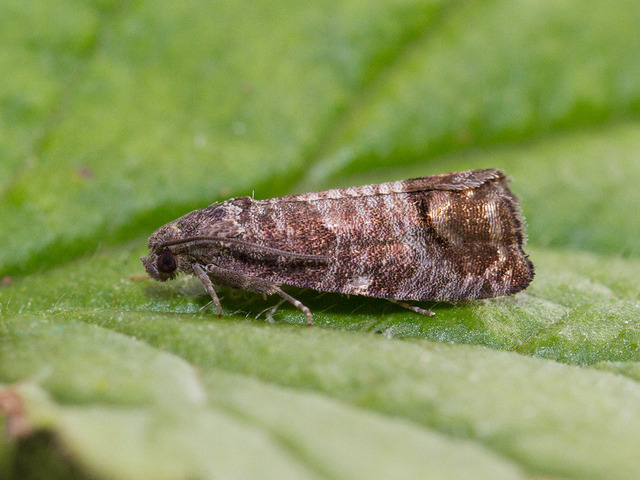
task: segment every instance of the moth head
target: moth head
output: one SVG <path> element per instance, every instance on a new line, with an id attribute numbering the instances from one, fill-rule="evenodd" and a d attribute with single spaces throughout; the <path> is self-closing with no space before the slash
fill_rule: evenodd
<path id="1" fill-rule="evenodd" d="M 174 279 L 179 271 L 178 264 L 178 260 L 177 256 L 168 250 L 158 251 L 152 249 L 148 257 L 141 257 L 141 260 L 148 274 L 157 281 L 164 281 Z"/>
<path id="2" fill-rule="evenodd" d="M 174 279 L 181 270 L 184 265 L 178 248 L 170 246 L 181 238 L 183 234 L 180 222 L 181 218 L 163 226 L 156 230 L 150 237 L 148 243 L 149 253 L 147 257 L 140 257 L 147 273 L 153 278 L 158 281 L 165 281 Z"/>

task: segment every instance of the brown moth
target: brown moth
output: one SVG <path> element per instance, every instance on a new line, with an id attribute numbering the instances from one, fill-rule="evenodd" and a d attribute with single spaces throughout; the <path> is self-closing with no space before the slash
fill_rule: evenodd
<path id="1" fill-rule="evenodd" d="M 437 175 L 394 182 L 295 195 L 257 201 L 249 197 L 234 198 L 187 214 L 159 228 L 149 239 L 149 255 L 141 259 L 149 275 L 160 282 L 172 279 L 180 272 L 195 275 L 212 298 L 221 317 L 221 305 L 214 288 L 214 284 L 267 294 L 276 294 L 306 313 L 307 324 L 312 324 L 312 315 L 308 308 L 279 288 L 284 285 L 394 300 L 437 301 L 473 300 L 514 294 L 526 288 L 533 279 L 534 268 L 523 248 L 525 241 L 524 227 L 517 200 L 508 188 L 505 174 L 495 168 Z M 398 302 L 418 312 L 433 315 L 430 311 Z"/>

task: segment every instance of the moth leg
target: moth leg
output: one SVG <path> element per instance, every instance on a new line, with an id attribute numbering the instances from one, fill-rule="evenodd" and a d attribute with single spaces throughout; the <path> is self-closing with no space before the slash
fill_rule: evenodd
<path id="1" fill-rule="evenodd" d="M 306 306 L 296 299 L 289 295 L 277 286 L 274 285 L 275 291 L 274 293 L 276 293 L 282 297 L 285 300 L 289 302 L 302 311 L 305 315 L 307 319 L 307 326 L 311 326 L 313 323 L 312 315 L 310 311 Z"/>
<path id="2" fill-rule="evenodd" d="M 213 284 L 211 280 L 207 274 L 201 266 L 197 264 L 193 265 L 193 270 L 196 276 L 200 281 L 202 285 L 211 297 L 216 307 L 218 317 L 222 316 L 221 304 L 217 295 L 214 289 Z"/>
<path id="3" fill-rule="evenodd" d="M 263 313 L 267 313 L 265 315 L 265 319 L 270 323 L 274 323 L 274 321 L 273 316 L 279 307 L 286 301 L 285 299 L 281 299 L 278 303 L 270 307 L 268 307 L 257 314 L 255 318 L 259 318 Z M 266 300 L 266 296 L 265 294 L 265 298 Z"/>
<path id="4" fill-rule="evenodd" d="M 219 267 L 213 264 L 206 265 L 206 274 L 200 265 L 194 266 L 194 273 L 196 270 L 196 266 L 200 268 L 203 275 L 207 277 L 208 282 L 211 287 L 211 292 L 198 273 L 196 274 L 210 294 L 213 289 L 212 283 L 207 274 L 211 275 L 216 283 L 230 287 L 269 295 L 276 294 L 293 305 L 305 314 L 307 321 L 307 325 L 311 326 L 313 322 L 311 312 L 305 305 L 285 292 L 277 285 L 270 281 L 250 276 L 240 272 Z"/>
<path id="5" fill-rule="evenodd" d="M 393 299 L 388 299 L 389 301 L 402 307 L 413 311 L 417 313 L 431 317 L 435 315 L 435 313 L 430 310 L 421 308 L 410 304 L 403 301 L 401 301 Z"/>

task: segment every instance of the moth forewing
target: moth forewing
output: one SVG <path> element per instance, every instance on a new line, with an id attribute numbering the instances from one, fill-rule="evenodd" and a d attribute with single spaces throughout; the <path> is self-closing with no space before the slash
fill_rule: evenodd
<path id="1" fill-rule="evenodd" d="M 192 212 L 158 229 L 149 239 L 150 255 L 142 260 L 148 273 L 158 281 L 174 277 L 176 269 L 191 274 L 197 264 L 211 281 L 209 286 L 200 273 L 199 278 L 218 306 L 213 283 L 268 294 L 277 294 L 304 311 L 310 324 L 311 314 L 306 307 L 280 289 L 279 284 L 325 291 L 397 300 L 438 301 L 470 300 L 513 294 L 527 287 L 533 277 L 533 266 L 523 249 L 525 241 L 524 226 L 517 201 L 508 188 L 504 172 L 493 169 L 445 174 L 374 185 L 331 190 L 256 201 L 249 197 L 233 199 Z"/>

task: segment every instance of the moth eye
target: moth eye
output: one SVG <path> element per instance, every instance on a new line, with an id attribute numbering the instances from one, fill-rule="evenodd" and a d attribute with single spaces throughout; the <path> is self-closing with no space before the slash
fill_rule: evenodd
<path id="1" fill-rule="evenodd" d="M 172 253 L 166 252 L 158 256 L 157 263 L 157 269 L 164 273 L 170 273 L 176 270 L 177 266 L 176 257 Z"/>

